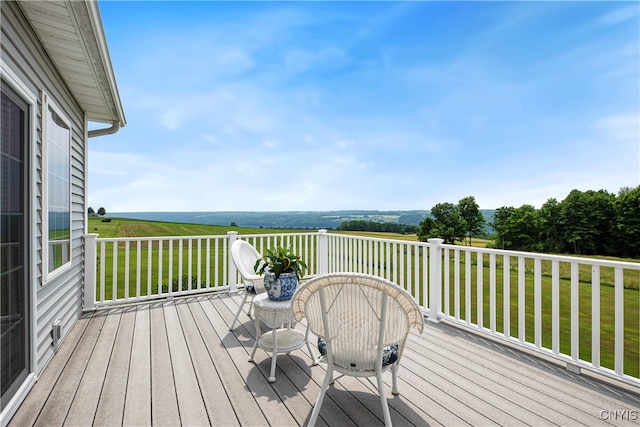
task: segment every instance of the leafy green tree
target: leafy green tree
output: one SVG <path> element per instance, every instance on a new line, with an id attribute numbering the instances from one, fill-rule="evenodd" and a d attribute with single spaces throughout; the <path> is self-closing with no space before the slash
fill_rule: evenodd
<path id="1" fill-rule="evenodd" d="M 497 209 L 494 215 L 492 226 L 496 233 L 496 246 L 505 249 L 529 251 L 535 250 L 539 237 L 539 225 L 540 221 L 536 209 L 530 205 L 524 205 L 520 208 L 508 207 L 504 207 Z"/>
<path id="2" fill-rule="evenodd" d="M 106 213 L 106 211 L 104 207 L 100 207 L 97 212 L 99 214 L 97 215 L 104 216 Z"/>
<path id="3" fill-rule="evenodd" d="M 436 229 L 437 225 L 433 218 L 427 217 L 421 221 L 418 228 L 417 232 L 417 236 L 418 240 L 423 242 L 428 240 L 431 236 L 432 230 Z"/>
<path id="4" fill-rule="evenodd" d="M 456 241 L 464 241 L 465 234 L 467 226 L 465 221 L 462 217 L 458 206 L 448 202 L 436 204 L 431 210 L 431 214 L 434 218 L 437 227 L 431 232 L 431 237 L 439 237 L 443 239 L 445 244 L 455 244 Z"/>
<path id="5" fill-rule="evenodd" d="M 617 253 L 621 256 L 638 258 L 640 255 L 640 185 L 634 189 L 625 188 L 621 190 L 616 200 L 616 214 L 617 218 L 616 233 L 616 240 L 620 242 Z"/>
<path id="6" fill-rule="evenodd" d="M 550 199 L 538 210 L 528 204 L 519 208 L 503 207 L 496 210 L 491 224 L 496 234 L 494 244 L 497 248 L 528 251 L 540 251 L 556 253 L 573 253 L 585 255 L 602 255 L 636 257 L 640 257 L 640 186 L 635 188 L 623 187 L 616 196 L 604 190 L 583 192 L 578 190 L 572 190 L 565 199 L 558 203 L 556 199 Z"/>
<path id="7" fill-rule="evenodd" d="M 501 207 L 495 210 L 491 225 L 495 233 L 495 247 L 503 249 L 511 247 L 511 241 L 507 239 L 512 235 L 511 228 L 512 228 L 511 221 L 511 217 L 514 207 L 508 207 Z"/>
<path id="8" fill-rule="evenodd" d="M 540 229 L 539 232 L 540 241 L 537 250 L 554 253 L 563 252 L 565 244 L 562 235 L 562 230 L 560 214 L 560 205 L 554 197 L 546 201 L 538 212 Z"/>
<path id="9" fill-rule="evenodd" d="M 615 243 L 615 196 L 604 190 L 582 192 L 578 190 L 572 190 L 568 196 L 560 203 L 560 214 L 563 237 L 568 244 L 571 251 L 577 254 L 587 255 L 592 254 L 608 254 Z"/>
<path id="10" fill-rule="evenodd" d="M 95 215 L 95 212 L 93 208 L 91 207 L 88 208 L 88 213 L 90 216 Z"/>
<path id="11" fill-rule="evenodd" d="M 468 244 L 471 245 L 471 237 L 481 232 L 486 224 L 484 216 L 480 211 L 479 206 L 472 195 L 464 198 L 459 201 L 458 206 L 459 211 L 462 218 L 466 223 L 466 234 L 468 238 Z"/>

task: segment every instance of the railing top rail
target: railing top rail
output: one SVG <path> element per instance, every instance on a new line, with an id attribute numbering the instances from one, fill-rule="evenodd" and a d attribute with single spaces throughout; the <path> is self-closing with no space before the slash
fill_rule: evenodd
<path id="1" fill-rule="evenodd" d="M 228 235 L 201 235 L 197 236 L 169 236 L 129 237 L 101 238 L 95 239 L 99 242 L 113 242 L 136 241 L 156 241 L 163 240 L 161 241 L 174 240 L 182 240 L 223 239 L 228 239 Z"/>
<path id="2" fill-rule="evenodd" d="M 248 238 L 269 237 L 274 237 L 297 236 L 317 236 L 319 233 L 316 231 L 310 231 L 311 232 L 279 233 L 275 233 L 253 234 L 237 234 L 236 238 L 240 238 L 244 239 Z"/>
<path id="3" fill-rule="evenodd" d="M 220 235 L 200 235 L 178 236 L 149 236 L 127 237 L 96 238 L 98 242 L 113 242 L 136 241 L 148 241 L 152 240 L 156 241 L 161 240 L 165 241 L 168 240 L 186 240 L 209 239 L 229 239 L 229 234 L 222 234 Z M 248 238 L 269 237 L 303 236 L 311 236 L 318 235 L 317 231 L 312 232 L 282 233 L 249 234 L 237 234 L 235 238 L 240 238 L 244 239 Z"/>
<path id="4" fill-rule="evenodd" d="M 429 243 L 425 242 L 415 241 L 396 239 L 392 239 L 373 237 L 363 236 L 359 236 L 337 233 L 331 233 L 327 235 L 333 238 L 341 238 L 353 240 L 361 240 L 378 241 L 392 243 L 401 243 L 409 245 L 422 246 L 429 246 Z"/>

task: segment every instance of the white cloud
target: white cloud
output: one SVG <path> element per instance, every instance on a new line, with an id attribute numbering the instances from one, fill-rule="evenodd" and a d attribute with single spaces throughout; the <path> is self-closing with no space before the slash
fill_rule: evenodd
<path id="1" fill-rule="evenodd" d="M 297 47 L 284 51 L 284 63 L 287 70 L 292 73 L 300 73 L 314 69 L 333 68 L 347 65 L 350 61 L 350 59 L 343 49 L 333 46 L 320 49 L 316 51 Z"/>
<path id="2" fill-rule="evenodd" d="M 162 126 L 167 128 L 171 130 L 179 130 L 182 126 L 185 120 L 188 116 L 184 108 L 178 107 L 165 112 L 161 117 L 161 122 Z"/>
<path id="3" fill-rule="evenodd" d="M 600 128 L 609 136 L 617 140 L 621 140 L 631 142 L 636 144 L 640 144 L 640 112 L 633 113 L 629 113 L 613 116 L 606 117 L 596 122 L 596 127 Z"/>

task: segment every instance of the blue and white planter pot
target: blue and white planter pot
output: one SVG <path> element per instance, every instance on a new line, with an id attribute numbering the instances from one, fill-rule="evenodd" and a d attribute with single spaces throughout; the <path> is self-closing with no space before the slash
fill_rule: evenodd
<path id="1" fill-rule="evenodd" d="M 264 286 L 270 300 L 275 301 L 290 301 L 294 294 L 298 284 L 298 280 L 295 273 L 282 273 L 276 281 L 275 277 L 275 273 L 268 271 L 265 271 Z"/>

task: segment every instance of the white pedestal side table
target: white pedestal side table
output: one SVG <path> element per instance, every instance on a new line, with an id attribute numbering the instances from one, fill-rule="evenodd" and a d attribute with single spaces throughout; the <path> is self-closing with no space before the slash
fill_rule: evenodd
<path id="1" fill-rule="evenodd" d="M 256 341 L 248 361 L 252 362 L 258 346 L 272 355 L 270 375 L 268 379 L 269 382 L 275 382 L 275 373 L 277 357 L 278 353 L 288 353 L 301 347 L 306 343 L 311 357 L 315 361 L 310 345 L 305 334 L 291 328 L 292 315 L 291 310 L 291 301 L 273 301 L 269 299 L 267 293 L 263 293 L 253 298 L 254 319 L 256 330 Z M 260 325 L 260 320 L 272 330 L 261 334 Z M 288 327 L 282 328 L 286 323 Z"/>

